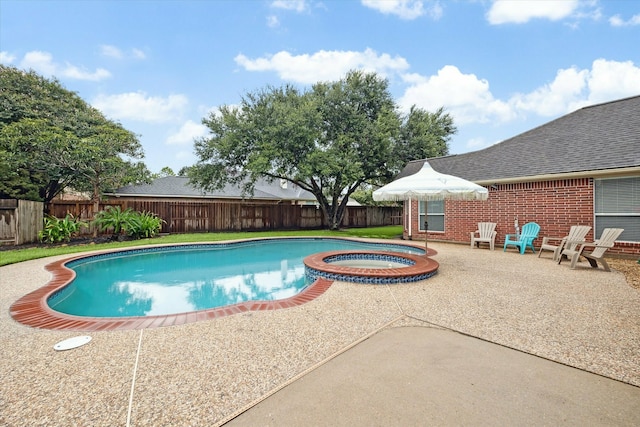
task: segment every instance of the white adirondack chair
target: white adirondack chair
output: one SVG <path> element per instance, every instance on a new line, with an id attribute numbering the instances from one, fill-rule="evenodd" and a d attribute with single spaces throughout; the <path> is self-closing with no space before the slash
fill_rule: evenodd
<path id="1" fill-rule="evenodd" d="M 575 250 L 579 244 L 586 242 L 585 238 L 587 234 L 591 229 L 591 226 L 572 225 L 569 234 L 562 238 L 544 237 L 538 255 L 539 258 L 544 250 L 551 251 L 553 252 L 553 261 L 558 261 L 561 251 L 565 248 L 571 250 Z"/>
<path id="2" fill-rule="evenodd" d="M 605 271 L 610 271 L 610 268 L 604 257 L 605 252 L 610 248 L 614 246 L 616 240 L 624 230 L 619 228 L 607 228 L 603 230 L 601 237 L 592 243 L 582 243 L 575 249 L 564 248 L 561 252 L 561 254 L 558 260 L 558 264 L 562 263 L 563 255 L 566 255 L 571 261 L 570 267 L 574 269 L 580 256 L 584 256 L 592 267 L 597 269 L 599 261 L 601 263 Z M 590 253 L 585 251 L 586 248 L 593 248 Z"/>
<path id="3" fill-rule="evenodd" d="M 497 233 L 495 230 L 497 224 L 490 222 L 479 222 L 478 225 L 478 230 L 470 233 L 471 237 L 471 248 L 478 247 L 480 243 L 489 243 L 490 250 L 494 250 L 494 246 L 495 238 Z"/>

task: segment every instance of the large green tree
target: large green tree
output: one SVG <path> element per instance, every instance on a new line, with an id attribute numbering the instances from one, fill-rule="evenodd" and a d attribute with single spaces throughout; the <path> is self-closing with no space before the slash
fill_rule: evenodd
<path id="1" fill-rule="evenodd" d="M 137 160 L 144 158 L 142 148 L 135 134 L 125 129 L 118 123 L 108 120 L 96 109 L 90 106 L 75 93 L 67 90 L 55 79 L 49 80 L 31 71 L 27 72 L 0 64 L 0 197 L 23 198 L 48 202 L 67 187 L 83 191 L 91 191 L 96 202 L 103 192 L 125 184 L 147 181 L 151 174 L 143 163 Z"/>
<path id="2" fill-rule="evenodd" d="M 308 91 L 302 91 L 290 85 L 267 88 L 246 94 L 238 107 L 224 106 L 202 120 L 210 131 L 210 135 L 195 141 L 195 151 L 200 161 L 187 171 L 192 182 L 206 189 L 220 189 L 227 183 L 240 184 L 250 194 L 257 179 L 261 177 L 287 180 L 314 194 L 324 215 L 327 227 L 337 229 L 342 221 L 349 196 L 362 185 L 387 183 L 414 154 L 419 158 L 433 154 L 442 155 L 448 152 L 446 141 L 455 131 L 451 121 L 446 129 L 436 129 L 438 121 L 435 116 L 414 107 L 406 118 L 401 116 L 388 89 L 388 82 L 373 73 L 352 71 L 339 81 L 315 83 Z M 433 146 L 435 141 L 442 141 L 445 145 Z M 437 132 L 438 137 L 432 137 L 432 132 Z M 428 120 L 429 124 L 419 124 Z"/>
<path id="3" fill-rule="evenodd" d="M 401 159 L 404 164 L 412 160 L 442 156 L 449 154 L 449 149 L 448 144 L 452 136 L 457 130 L 453 122 L 453 118 L 441 107 L 434 113 L 412 106 L 408 114 L 404 116 L 398 139 L 394 145 L 395 157 Z"/>

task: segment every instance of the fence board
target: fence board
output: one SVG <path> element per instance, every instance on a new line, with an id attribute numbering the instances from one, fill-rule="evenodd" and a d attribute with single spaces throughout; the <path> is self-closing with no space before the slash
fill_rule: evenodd
<path id="1" fill-rule="evenodd" d="M 0 242 L 19 244 L 34 242 L 38 241 L 38 233 L 43 227 L 43 203 L 34 201 L 10 199 L 2 199 L 0 202 Z"/>
<path id="2" fill-rule="evenodd" d="M 16 228 L 17 217 L 15 213 L 17 206 L 17 199 L 14 208 L 13 204 L 7 203 L 0 204 L 0 242 L 7 243 L 15 243 L 16 239 Z M 0 202 L 5 202 L 5 200 L 0 200 Z"/>
<path id="3" fill-rule="evenodd" d="M 43 227 L 43 202 L 20 200 L 18 202 L 17 215 L 18 219 L 17 226 L 17 235 L 16 244 L 20 244 L 34 242 L 38 241 L 38 233 Z"/>

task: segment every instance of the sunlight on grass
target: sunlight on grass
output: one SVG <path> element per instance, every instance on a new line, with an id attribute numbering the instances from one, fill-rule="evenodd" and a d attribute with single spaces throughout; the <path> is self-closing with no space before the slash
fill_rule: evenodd
<path id="1" fill-rule="evenodd" d="M 332 237 L 353 237 L 386 239 L 399 238 L 402 234 L 402 226 L 387 226 L 381 227 L 345 229 L 336 231 L 322 230 L 281 231 L 263 232 L 200 233 L 167 235 L 155 238 L 132 241 L 97 244 L 73 245 L 29 248 L 0 251 L 0 266 L 41 258 L 52 256 L 78 253 L 96 250 L 113 249 L 136 246 L 159 244 L 211 242 L 252 238 L 274 237 L 309 236 Z"/>

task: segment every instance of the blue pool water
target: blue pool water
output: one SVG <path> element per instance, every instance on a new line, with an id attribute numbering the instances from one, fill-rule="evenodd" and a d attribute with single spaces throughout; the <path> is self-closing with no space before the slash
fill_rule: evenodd
<path id="1" fill-rule="evenodd" d="M 321 239 L 274 239 L 224 244 L 179 246 L 143 249 L 93 256 L 69 262 L 66 266 L 76 271 L 76 277 L 71 284 L 49 298 L 48 303 L 52 309 L 66 314 L 97 317 L 118 317 L 164 315 L 195 311 L 225 306 L 241 302 L 285 299 L 294 296 L 307 286 L 303 259 L 310 254 L 333 250 L 368 249 L 424 254 L 423 250 L 400 245 L 367 243 L 336 239 L 325 238 Z"/>

